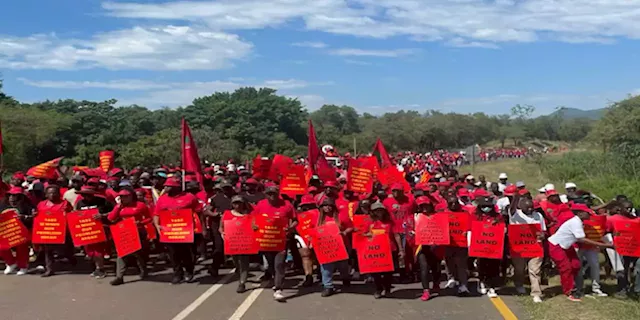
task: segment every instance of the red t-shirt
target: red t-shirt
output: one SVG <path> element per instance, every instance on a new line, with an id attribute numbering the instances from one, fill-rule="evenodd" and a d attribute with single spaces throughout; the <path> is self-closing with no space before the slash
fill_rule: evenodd
<path id="1" fill-rule="evenodd" d="M 407 223 L 409 219 L 413 220 L 413 214 L 415 210 L 415 203 L 413 198 L 405 195 L 405 197 L 398 199 L 391 197 L 388 198 L 383 201 L 383 204 L 389 212 L 394 223 L 394 232 L 399 233 L 404 233 L 405 231 L 403 225 Z"/>
<path id="2" fill-rule="evenodd" d="M 74 209 L 73 208 L 69 202 L 65 200 L 60 200 L 62 201 L 56 204 L 48 200 L 45 200 L 38 203 L 37 207 L 37 211 L 44 211 L 48 210 L 53 211 L 57 211 L 70 212 Z"/>
<path id="3" fill-rule="evenodd" d="M 369 227 L 369 231 L 374 235 L 379 234 L 387 234 L 389 237 L 392 252 L 398 250 L 397 245 L 395 240 L 394 223 L 393 221 L 386 223 L 378 220 L 373 222 Z"/>
<path id="4" fill-rule="evenodd" d="M 158 198 L 153 215 L 159 216 L 160 212 L 167 210 L 190 209 L 195 213 L 200 211 L 200 205 L 196 197 L 189 193 L 181 193 L 177 195 L 172 197 L 167 194 L 164 194 Z"/>
<path id="5" fill-rule="evenodd" d="M 280 198 L 274 206 L 266 199 L 262 199 L 264 200 L 259 201 L 254 208 L 254 213 L 265 215 L 271 218 L 278 219 L 286 219 L 287 223 L 291 220 L 295 218 L 295 211 L 293 205 L 287 201 Z"/>
<path id="6" fill-rule="evenodd" d="M 136 222 L 143 225 L 149 223 L 151 220 L 150 213 L 147 205 L 139 201 L 135 201 L 135 206 L 128 206 L 124 207 L 121 205 L 117 205 L 108 215 L 108 219 L 111 221 L 115 221 L 120 218 L 125 219 L 130 217 L 134 217 Z"/>
<path id="7" fill-rule="evenodd" d="M 635 219 L 631 218 L 618 214 L 615 215 L 607 216 L 606 223 L 606 232 L 611 233 L 615 232 L 615 222 L 618 221 L 640 221 L 640 220 Z"/>

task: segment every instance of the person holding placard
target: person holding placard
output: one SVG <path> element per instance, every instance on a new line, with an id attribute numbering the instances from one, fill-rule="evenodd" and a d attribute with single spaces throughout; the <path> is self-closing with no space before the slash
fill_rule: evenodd
<path id="1" fill-rule="evenodd" d="M 325 197 L 320 204 L 320 212 L 317 226 L 319 227 L 328 224 L 336 224 L 339 229 L 344 241 L 347 235 L 349 235 L 353 230 L 353 224 L 346 213 L 347 212 L 340 213 L 334 200 L 329 197 Z M 333 295 L 335 291 L 332 281 L 334 270 L 339 269 L 342 278 L 343 286 L 346 287 L 350 286 L 350 278 L 348 261 L 347 257 L 343 260 L 322 264 L 320 266 L 323 286 L 322 297 L 327 297 Z"/>
<path id="2" fill-rule="evenodd" d="M 91 219 L 100 220 L 107 216 L 105 215 L 113 209 L 113 205 L 107 201 L 103 196 L 97 196 L 97 191 L 95 187 L 86 185 L 76 192 L 79 196 L 74 206 L 74 210 L 81 210 L 98 209 L 98 214 Z M 101 279 L 106 277 L 106 274 L 104 270 L 104 257 L 108 252 L 109 249 L 106 242 L 85 245 L 84 248 L 85 254 L 94 262 L 95 268 L 90 276 L 97 279 Z"/>
<path id="3" fill-rule="evenodd" d="M 496 290 L 499 284 L 500 276 L 501 259 L 477 258 L 478 268 L 478 275 L 479 279 L 478 286 L 478 292 L 486 295 L 491 298 L 495 298 L 498 296 Z M 477 205 L 476 213 L 473 217 L 475 221 L 487 222 L 494 226 L 504 222 L 502 215 L 497 211 L 495 206 L 487 197 L 481 197 L 475 200 Z M 502 236 L 503 238 L 506 230 L 502 230 Z"/>
<path id="4" fill-rule="evenodd" d="M 55 212 L 63 212 L 67 213 L 72 211 L 73 209 L 72 205 L 61 197 L 59 187 L 56 185 L 49 185 L 45 191 L 45 200 L 38 203 L 36 213 L 48 211 Z M 45 277 L 51 277 L 54 273 L 53 267 L 54 263 L 54 249 L 62 247 L 64 252 L 68 259 L 71 265 L 75 265 L 77 261 L 74 255 L 73 246 L 71 246 L 71 250 L 65 245 L 60 246 L 58 245 L 45 244 L 41 246 L 41 250 L 36 260 L 37 261 L 42 259 L 41 256 L 44 256 L 45 264 L 44 273 L 40 276 Z"/>
<path id="5" fill-rule="evenodd" d="M 299 253 L 301 257 L 303 270 L 305 275 L 305 279 L 301 286 L 305 287 L 309 287 L 313 285 L 313 258 L 310 239 L 310 233 L 317 223 L 319 212 L 314 197 L 311 195 L 303 195 L 298 206 L 298 223 L 297 232 L 294 236 Z"/>
<path id="6" fill-rule="evenodd" d="M 617 285 L 615 297 L 622 299 L 627 298 L 629 291 L 637 296 L 640 296 L 640 257 L 629 255 L 632 253 L 627 251 L 628 244 L 637 248 L 638 244 L 634 238 L 640 235 L 634 235 L 633 231 L 629 232 L 623 232 L 622 228 L 629 226 L 628 230 L 633 230 L 634 224 L 640 223 L 640 220 L 632 213 L 633 205 L 630 201 L 624 200 L 619 202 L 617 201 L 612 204 L 612 210 L 613 215 L 607 217 L 606 226 L 607 231 L 614 235 L 614 243 L 620 247 L 618 250 L 622 260 L 623 271 L 616 272 Z M 628 278 L 630 273 L 635 274 L 635 281 L 632 288 L 628 288 L 630 282 Z M 635 265 L 634 269 L 630 271 L 631 265 Z"/>
<path id="7" fill-rule="evenodd" d="M 428 301 L 432 297 L 438 296 L 440 291 L 440 280 L 442 255 L 437 253 L 438 246 L 420 245 L 418 252 L 418 261 L 420 268 L 420 276 L 423 292 L 421 299 L 423 301 Z M 436 213 L 435 208 L 428 196 L 421 196 L 416 199 L 417 210 L 416 215 L 416 224 L 421 215 L 428 217 L 432 216 Z M 430 283 L 432 283 L 432 287 L 430 290 Z"/>
<path id="8" fill-rule="evenodd" d="M 26 197 L 22 188 L 13 186 L 6 193 L 6 198 L 4 202 L 0 201 L 0 215 L 17 215 L 17 218 L 25 225 L 32 223 L 33 212 L 33 208 L 26 199 Z M 25 242 L 10 249 L 0 250 L 0 258 L 5 261 L 6 267 L 3 274 L 7 275 L 17 271 L 18 276 L 26 275 L 28 271 L 29 257 L 29 244 L 26 240 Z M 16 255 L 14 256 L 12 251 L 15 251 Z"/>
<path id="9" fill-rule="evenodd" d="M 452 241 L 449 246 L 445 246 L 445 260 L 449 278 L 445 287 L 454 288 L 457 281 L 458 285 L 458 296 L 468 296 L 470 293 L 468 287 L 468 251 L 467 236 L 469 232 L 471 215 L 467 212 L 463 210 L 458 199 L 455 195 L 447 195 L 446 200 L 447 211 L 445 213 L 450 215 L 450 232 Z"/>
<path id="10" fill-rule="evenodd" d="M 227 210 L 223 213 L 222 220 L 219 231 L 222 236 L 225 240 L 225 244 L 229 245 L 229 239 L 225 237 L 225 224 L 236 222 L 247 222 L 247 220 L 251 220 L 253 224 L 253 217 L 250 215 L 252 211 L 251 206 L 243 196 L 236 195 L 232 197 L 231 202 L 232 210 Z M 232 254 L 231 256 L 238 275 L 239 275 L 239 283 L 236 292 L 238 293 L 242 293 L 246 291 L 246 282 L 248 277 L 250 262 L 250 255 L 246 254 Z"/>
<path id="11" fill-rule="evenodd" d="M 395 269 L 398 269 L 398 264 L 399 260 L 404 259 L 404 252 L 402 249 L 402 244 L 400 235 L 394 231 L 394 220 L 385 206 L 381 202 L 377 202 L 371 205 L 371 209 L 372 213 L 371 217 L 372 221 L 368 228 L 367 236 L 386 234 L 390 240 L 392 254 Z M 378 273 L 373 274 L 375 287 L 374 298 L 377 299 L 390 295 L 392 284 L 393 271 L 390 272 Z"/>
<path id="12" fill-rule="evenodd" d="M 146 264 L 144 251 L 145 251 L 147 235 L 145 225 L 151 222 L 151 214 L 147 206 L 144 202 L 138 201 L 134 191 L 131 187 L 124 187 L 116 194 L 120 199 L 120 203 L 108 214 L 107 219 L 112 223 L 116 223 L 124 219 L 130 218 L 134 218 L 137 226 L 139 235 L 143 249 L 127 256 L 118 256 L 116 263 L 116 278 L 109 283 L 115 287 L 124 283 L 124 277 L 127 267 L 125 259 L 133 256 L 137 263 L 140 278 L 143 279 L 148 275 Z"/>

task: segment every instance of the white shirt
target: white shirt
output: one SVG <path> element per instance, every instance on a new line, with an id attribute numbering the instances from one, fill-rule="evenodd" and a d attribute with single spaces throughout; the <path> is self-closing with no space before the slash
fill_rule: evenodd
<path id="1" fill-rule="evenodd" d="M 510 224 L 541 224 L 541 231 L 546 231 L 546 226 L 544 218 L 540 213 L 535 210 L 531 216 L 524 213 L 519 209 L 517 209 L 514 214 L 510 218 Z"/>
<path id="2" fill-rule="evenodd" d="M 576 216 L 566 221 L 566 222 L 561 225 L 555 234 L 551 236 L 548 240 L 551 244 L 555 245 L 559 245 L 562 249 L 568 249 L 580 239 L 585 238 L 582 220 L 577 216 Z"/>
<path id="3" fill-rule="evenodd" d="M 510 205 L 510 201 L 508 197 L 502 197 L 496 201 L 496 205 L 498 206 L 500 213 L 504 212 L 509 205 Z"/>
<path id="4" fill-rule="evenodd" d="M 73 206 L 75 206 L 76 201 L 79 196 L 79 194 L 77 194 L 75 189 L 71 188 L 64 193 L 63 198 L 65 200 L 71 204 Z"/>

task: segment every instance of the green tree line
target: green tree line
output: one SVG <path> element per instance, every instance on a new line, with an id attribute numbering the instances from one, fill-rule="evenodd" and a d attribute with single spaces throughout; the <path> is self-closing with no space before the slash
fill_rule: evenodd
<path id="1" fill-rule="evenodd" d="M 431 110 L 423 113 L 415 111 L 399 111 L 378 116 L 367 113 L 360 114 L 351 106 L 325 105 L 310 114 L 299 100 L 279 95 L 274 89 L 246 87 L 232 92 L 217 92 L 207 96 L 195 98 L 190 105 L 173 109 L 165 108 L 153 110 L 137 105 L 116 107 L 117 100 L 97 101 L 64 100 L 23 103 L 3 93 L 0 84 L 0 118 L 4 140 L 4 167 L 9 170 L 21 170 L 60 156 L 66 156 L 65 164 L 97 166 L 99 151 L 109 149 L 116 151 L 116 165 L 128 168 L 136 166 L 176 163 L 180 158 L 180 119 L 184 116 L 190 125 L 203 160 L 218 161 L 233 158 L 240 161 L 251 159 L 257 154 L 268 155 L 279 153 L 291 156 L 306 154 L 307 134 L 307 118 L 313 120 L 320 143 L 329 143 L 342 152 L 352 151 L 356 140 L 358 152 L 369 152 L 377 137 L 381 137 L 390 151 L 411 150 L 422 152 L 443 148 L 461 148 L 493 141 L 518 143 L 525 139 L 580 141 L 588 135 L 594 123 L 585 119 L 564 120 L 559 116 L 530 117 L 534 107 L 517 105 L 510 114 L 501 115 L 445 113 Z"/>

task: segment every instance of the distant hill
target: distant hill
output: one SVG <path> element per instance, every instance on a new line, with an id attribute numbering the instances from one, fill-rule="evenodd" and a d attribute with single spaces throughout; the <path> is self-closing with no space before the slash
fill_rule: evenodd
<path id="1" fill-rule="evenodd" d="M 589 110 L 583 110 L 574 108 L 570 108 L 562 107 L 548 116 L 561 115 L 559 116 L 565 119 L 572 119 L 585 118 L 589 119 L 598 120 L 603 116 L 606 110 L 605 108 Z"/>

